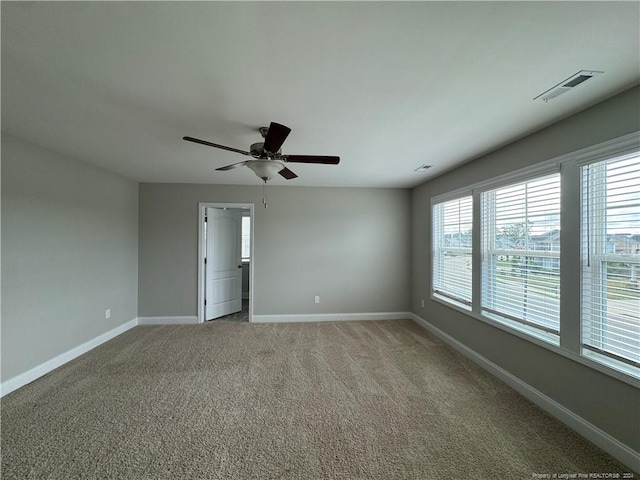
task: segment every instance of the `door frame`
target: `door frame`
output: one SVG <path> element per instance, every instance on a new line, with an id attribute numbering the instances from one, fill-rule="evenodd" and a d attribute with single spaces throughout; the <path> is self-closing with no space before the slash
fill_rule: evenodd
<path id="1" fill-rule="evenodd" d="M 204 299 L 205 295 L 205 273 L 204 262 L 206 245 L 203 240 L 204 232 L 204 221 L 206 213 L 206 208 L 248 209 L 251 227 L 250 232 L 250 252 L 249 275 L 249 322 L 252 322 L 253 315 L 254 283 L 254 267 L 255 263 L 254 250 L 254 203 L 228 203 L 206 202 L 198 202 L 198 209 L 198 279 L 197 322 L 204 323 L 205 319 Z"/>

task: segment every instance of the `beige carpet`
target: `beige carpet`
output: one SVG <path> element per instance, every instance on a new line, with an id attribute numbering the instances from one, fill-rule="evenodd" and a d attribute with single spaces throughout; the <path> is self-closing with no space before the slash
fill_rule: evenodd
<path id="1" fill-rule="evenodd" d="M 623 472 L 629 470 L 549 416 L 410 321 L 373 322 L 315 323 L 263 325 L 230 322 L 188 326 L 138 327 L 2 399 L 2 479 L 111 479 L 530 479 L 542 473 Z"/>

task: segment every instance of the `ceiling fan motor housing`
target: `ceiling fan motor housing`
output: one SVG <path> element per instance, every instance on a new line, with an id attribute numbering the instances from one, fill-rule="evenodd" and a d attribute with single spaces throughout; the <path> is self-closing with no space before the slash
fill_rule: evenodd
<path id="1" fill-rule="evenodd" d="M 267 152 L 264 148 L 264 142 L 258 142 L 250 145 L 250 154 L 255 158 L 267 159 L 280 157 L 281 152 L 280 148 L 277 152 Z M 273 155 L 269 156 L 269 154 L 270 153 Z"/>

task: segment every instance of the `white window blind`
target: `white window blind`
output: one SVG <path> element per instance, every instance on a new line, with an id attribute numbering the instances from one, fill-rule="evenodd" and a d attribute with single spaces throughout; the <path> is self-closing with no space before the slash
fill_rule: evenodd
<path id="1" fill-rule="evenodd" d="M 527 326 L 535 331 L 545 332 L 556 338 L 559 334 L 560 282 L 560 174 L 555 174 L 487 191 L 481 193 L 482 211 L 482 314 L 495 320 Z"/>
<path id="2" fill-rule="evenodd" d="M 638 153 L 582 166 L 582 336 L 583 354 L 614 367 L 631 368 L 636 376 L 640 375 L 640 157 Z"/>
<path id="3" fill-rule="evenodd" d="M 250 239 L 251 219 L 247 216 L 242 216 L 242 234 L 241 255 L 243 261 L 250 261 Z"/>
<path id="4" fill-rule="evenodd" d="M 467 308 L 471 308 L 472 292 L 472 196 L 467 196 L 461 198 L 436 204 L 433 207 L 433 233 L 432 242 L 433 264 L 433 293 L 441 298 L 455 303 Z"/>

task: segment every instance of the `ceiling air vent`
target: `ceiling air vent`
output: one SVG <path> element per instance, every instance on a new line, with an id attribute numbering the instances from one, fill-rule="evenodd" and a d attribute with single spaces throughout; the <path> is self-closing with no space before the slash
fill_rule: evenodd
<path id="1" fill-rule="evenodd" d="M 599 75 L 605 72 L 599 71 L 581 70 L 572 76 L 564 80 L 558 84 L 534 98 L 534 100 L 540 99 L 544 101 L 545 103 L 554 98 L 573 89 L 598 75 Z"/>

